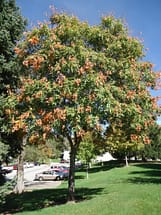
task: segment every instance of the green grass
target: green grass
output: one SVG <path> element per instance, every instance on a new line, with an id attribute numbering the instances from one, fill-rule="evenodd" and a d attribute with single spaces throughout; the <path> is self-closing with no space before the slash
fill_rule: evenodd
<path id="1" fill-rule="evenodd" d="M 80 171 L 76 173 L 76 194 L 77 204 L 66 204 L 67 186 L 67 182 L 63 182 L 61 186 L 55 189 L 39 190 L 25 193 L 19 196 L 12 195 L 8 197 L 8 205 L 5 206 L 11 213 L 18 214 L 47 215 L 98 215 L 161 215 L 161 164 L 149 163 L 144 163 L 132 164 L 128 167 L 121 166 L 114 162 L 109 162 L 102 167 L 100 166 L 93 167 L 90 171 L 89 175 L 89 179 L 86 179 L 86 175 L 85 171 Z"/>

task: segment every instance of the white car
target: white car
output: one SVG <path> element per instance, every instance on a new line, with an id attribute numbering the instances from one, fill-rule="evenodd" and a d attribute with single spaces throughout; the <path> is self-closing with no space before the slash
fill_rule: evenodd
<path id="1" fill-rule="evenodd" d="M 12 172 L 13 168 L 13 166 L 2 166 L 1 171 L 3 174 L 7 174 L 11 172 Z"/>
<path id="2" fill-rule="evenodd" d="M 24 168 L 29 168 L 34 167 L 34 163 L 29 162 L 25 162 L 24 164 Z"/>
<path id="3" fill-rule="evenodd" d="M 67 179 L 69 174 L 68 172 L 63 172 L 59 170 L 48 170 L 38 173 L 35 174 L 35 180 L 43 181 L 48 180 L 60 180 Z"/>

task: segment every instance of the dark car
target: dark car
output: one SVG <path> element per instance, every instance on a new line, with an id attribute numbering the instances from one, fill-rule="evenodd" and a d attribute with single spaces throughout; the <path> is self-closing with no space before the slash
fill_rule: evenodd
<path id="1" fill-rule="evenodd" d="M 66 179 L 69 177 L 69 171 L 65 171 L 60 169 L 55 170 L 57 169 L 53 170 L 51 171 L 53 171 L 57 174 L 59 175 L 61 180 Z"/>
<path id="2" fill-rule="evenodd" d="M 61 165 L 52 165 L 49 167 L 53 170 L 59 170 L 63 172 L 69 172 L 69 167 L 68 167 Z"/>

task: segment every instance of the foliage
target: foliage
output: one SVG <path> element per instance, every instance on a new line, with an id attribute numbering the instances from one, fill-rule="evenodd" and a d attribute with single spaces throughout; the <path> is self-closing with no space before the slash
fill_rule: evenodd
<path id="1" fill-rule="evenodd" d="M 0 150 L 1 148 L 0 155 L 0 161 L 2 161 L 7 153 L 8 151 L 8 146 L 3 143 L 0 141 Z"/>
<path id="2" fill-rule="evenodd" d="M 156 159 L 161 159 L 161 126 L 155 123 L 154 125 L 149 128 L 149 135 L 151 140 L 151 144 L 147 145 L 145 145 L 144 149 L 143 147 L 143 151 L 142 149 L 140 153 L 145 159 L 150 159 L 150 158 L 155 160 Z"/>
<path id="3" fill-rule="evenodd" d="M 0 174 L 0 205 L 4 205 L 6 201 L 7 195 L 11 194 L 9 193 L 13 191 L 15 184 L 15 178 L 10 181 L 6 182 L 5 182 L 5 178 L 2 179 L 3 176 Z M 2 181 L 3 179 L 5 183 L 2 184 L 1 185 Z"/>
<path id="4" fill-rule="evenodd" d="M 24 151 L 25 149 L 25 155 L 24 160 L 26 161 L 30 161 L 43 163 L 48 160 L 48 159 L 53 157 L 54 152 L 54 148 L 52 143 L 50 141 L 46 141 L 45 143 L 41 145 L 42 144 L 38 145 L 29 144 L 25 147 Z"/>
<path id="5" fill-rule="evenodd" d="M 1 0 L 0 3 L 0 24 L 1 28 L 0 35 L 0 48 L 1 46 L 0 55 L 0 85 L 0 94 L 5 93 L 6 95 L 10 89 L 11 88 L 16 86 L 18 75 L 19 67 L 16 62 L 15 59 L 14 48 L 21 35 L 25 28 L 26 22 L 22 16 L 21 16 L 19 8 L 15 5 L 15 0 Z"/>
<path id="6" fill-rule="evenodd" d="M 125 159 L 126 156 L 131 157 L 133 157 L 137 152 L 143 148 L 144 148 L 144 144 L 142 142 L 127 140 L 126 136 L 126 132 L 113 126 L 114 127 L 110 126 L 112 127 L 108 128 L 108 132 L 107 136 L 108 136 L 106 143 L 107 143 L 107 148 L 109 152 L 111 152 L 114 157 L 118 159 Z"/>
<path id="7" fill-rule="evenodd" d="M 1 28 L 0 35 L 0 48 L 1 46 L 0 53 L 0 140 L 3 145 L 2 150 L 3 157 L 0 158 L 1 159 L 6 159 L 10 156 L 8 153 L 12 154 L 13 150 L 15 155 L 16 155 L 17 149 L 15 152 L 16 144 L 15 146 L 14 141 L 15 133 L 12 138 L 8 131 L 6 125 L 5 127 L 6 122 L 4 107 L 6 103 L 6 96 L 10 94 L 11 90 L 11 89 L 15 89 L 19 78 L 20 65 L 18 65 L 16 61 L 16 57 L 14 52 L 14 48 L 17 42 L 20 38 L 21 37 L 26 25 L 26 20 L 22 17 L 19 9 L 16 5 L 14 0 L 1 0 L 0 3 L 0 24 Z"/>
<path id="8" fill-rule="evenodd" d="M 80 144 L 77 155 L 77 158 L 86 164 L 87 164 L 88 166 L 92 159 L 94 159 L 96 157 L 96 153 L 93 140 L 92 135 L 90 132 L 87 132 L 83 138 Z"/>
<path id="9" fill-rule="evenodd" d="M 15 92 L 11 92 L 4 107 L 7 115 L 7 121 L 11 123 L 10 127 L 13 132 L 18 131 L 29 134 L 31 143 L 37 142 L 42 143 L 52 134 L 65 137 L 64 138 L 68 139 L 71 151 L 70 164 L 69 186 L 70 200 L 74 200 L 74 174 L 75 156 L 83 137 L 88 131 L 103 132 L 102 124 L 109 127 L 115 125 L 117 130 L 125 131 L 125 141 L 151 143 L 147 134 L 147 128 L 154 123 L 159 112 L 157 105 L 157 98 L 152 98 L 149 89 L 156 87 L 157 74 L 153 72 L 151 63 L 141 61 L 144 54 L 143 46 L 137 38 L 130 37 L 127 29 L 120 19 L 116 19 L 112 16 L 102 17 L 100 25 L 94 26 L 90 26 L 84 22 L 80 22 L 76 17 L 55 13 L 51 18 L 51 25 L 45 24 L 41 24 L 30 32 L 27 32 L 23 41 L 19 43 L 15 50 L 20 62 L 23 67 L 18 88 Z"/>

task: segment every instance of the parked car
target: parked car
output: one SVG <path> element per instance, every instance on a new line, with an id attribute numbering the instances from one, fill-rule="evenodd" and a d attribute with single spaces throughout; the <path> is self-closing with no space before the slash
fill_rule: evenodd
<path id="1" fill-rule="evenodd" d="M 17 170 L 18 169 L 18 165 L 17 164 L 13 164 L 13 170 Z"/>
<path id="2" fill-rule="evenodd" d="M 63 172 L 69 172 L 69 167 L 68 167 L 61 165 L 52 165 L 49 167 L 53 170 L 59 170 Z"/>
<path id="3" fill-rule="evenodd" d="M 60 163 L 70 163 L 70 161 L 68 160 L 62 159 L 61 158 Z"/>
<path id="4" fill-rule="evenodd" d="M 67 177 L 66 174 L 60 171 L 48 170 L 35 174 L 35 180 L 43 181 L 46 180 L 61 180 Z"/>
<path id="5" fill-rule="evenodd" d="M 24 164 L 24 168 L 29 168 L 34 167 L 34 163 L 30 162 L 25 162 Z"/>
<path id="6" fill-rule="evenodd" d="M 3 174 L 7 174 L 12 172 L 13 168 L 13 166 L 3 166 L 1 167 L 1 171 Z"/>
<path id="7" fill-rule="evenodd" d="M 52 171 L 53 171 L 60 176 L 60 179 L 67 179 L 69 176 L 69 171 L 68 170 L 58 169 L 52 169 Z"/>

